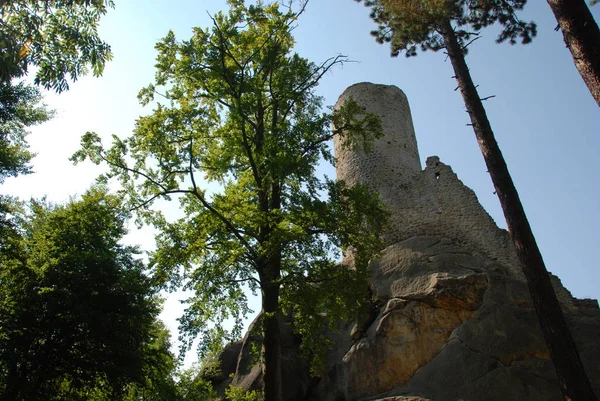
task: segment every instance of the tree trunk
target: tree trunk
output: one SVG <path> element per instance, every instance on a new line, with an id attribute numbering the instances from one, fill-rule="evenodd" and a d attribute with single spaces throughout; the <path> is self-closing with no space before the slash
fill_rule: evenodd
<path id="1" fill-rule="evenodd" d="M 564 40 L 572 55 L 575 65 L 596 102 L 600 107 L 600 30 L 589 9 L 585 0 L 547 0 L 553 12 L 563 34 Z"/>
<path id="2" fill-rule="evenodd" d="M 262 301 L 262 310 L 263 342 L 262 346 L 263 362 L 263 375 L 264 387 L 263 389 L 264 401 L 283 401 L 282 387 L 281 382 L 281 348 L 279 319 L 279 292 L 280 286 L 278 281 L 280 274 L 279 263 L 268 263 L 261 276 L 262 290 L 261 289 Z"/>
<path id="3" fill-rule="evenodd" d="M 538 318 L 557 373 L 562 392 L 566 400 L 579 401 L 588 401 L 596 399 L 564 317 L 551 283 L 549 274 L 546 268 L 504 159 L 496 141 L 484 108 L 471 77 L 464 57 L 464 53 L 458 42 L 450 22 L 446 21 L 442 28 L 447 51 L 480 147 L 502 207 L 509 231 L 524 273 Z"/>

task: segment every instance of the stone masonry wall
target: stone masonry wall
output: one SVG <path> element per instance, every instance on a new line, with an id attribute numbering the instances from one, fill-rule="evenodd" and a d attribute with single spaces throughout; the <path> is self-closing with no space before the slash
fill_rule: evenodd
<path id="1" fill-rule="evenodd" d="M 377 191 L 392 213 L 390 228 L 385 237 L 386 244 L 393 244 L 418 235 L 433 235 L 452 239 L 483 255 L 496 260 L 509 268 L 515 277 L 523 278 L 515 252 L 507 232 L 499 228 L 479 203 L 473 191 L 463 184 L 449 166 L 441 162 L 436 156 L 428 158 L 426 168 L 421 170 L 415 134 L 407 98 L 399 88 L 393 86 L 359 83 L 347 88 L 337 101 L 336 108 L 351 97 L 368 111 L 380 115 L 385 135 L 377 141 L 373 152 L 368 154 L 343 147 L 339 139 L 333 142 L 337 161 L 337 178 L 350 184 L 363 183 Z"/>
<path id="2" fill-rule="evenodd" d="M 421 167 L 415 134 L 408 102 L 404 93 L 395 86 L 379 85 L 368 83 L 360 83 L 348 87 L 339 98 L 334 107 L 338 108 L 351 97 L 369 112 L 375 113 L 380 116 L 384 132 L 384 136 L 377 141 L 372 152 L 368 155 L 363 152 L 355 152 L 344 148 L 338 137 L 334 137 L 334 150 L 337 160 L 336 174 L 338 180 L 343 180 L 349 183 L 368 183 L 378 191 L 384 202 L 389 203 L 396 197 L 398 187 L 412 182 L 415 176 L 421 171 Z"/>

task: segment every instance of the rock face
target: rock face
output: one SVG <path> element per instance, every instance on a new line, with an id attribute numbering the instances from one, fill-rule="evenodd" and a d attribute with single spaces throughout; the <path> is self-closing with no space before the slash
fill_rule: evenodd
<path id="1" fill-rule="evenodd" d="M 284 389 L 287 400 L 326 401 L 355 401 L 366 400 L 393 401 L 485 401 L 563 400 L 555 374 L 509 235 L 499 228 L 480 205 L 474 193 L 459 180 L 449 167 L 434 157 L 428 158 L 425 169 L 421 170 L 414 131 L 406 96 L 396 87 L 363 83 L 349 87 L 341 96 L 337 106 L 350 97 L 368 110 L 381 116 L 385 133 L 375 146 L 375 153 L 367 155 L 349 150 L 335 142 L 338 178 L 351 183 L 366 183 L 376 190 L 392 212 L 392 224 L 385 236 L 386 247 L 372 265 L 371 291 L 376 302 L 369 319 L 363 322 L 341 322 L 339 331 L 328 334 L 335 345 L 328 355 L 328 371 L 321 377 L 310 377 L 307 365 L 298 354 L 299 338 L 293 336 L 292 321 L 281 323 L 284 336 Z M 551 277 L 594 390 L 600 395 L 600 311 L 597 300 L 575 300 L 556 276 Z M 245 388 L 260 387 L 260 369 L 249 356 L 250 343 L 261 339 L 247 335 L 243 342 L 231 345 L 224 355 L 236 356 L 236 364 L 221 358 L 222 369 L 228 368 L 234 379 L 217 381 L 217 385 L 232 383 Z"/>
<path id="2" fill-rule="evenodd" d="M 406 396 L 400 399 L 461 400 L 563 400 L 552 365 L 524 282 L 511 276 L 510 271 L 500 264 L 484 256 L 476 254 L 453 241 L 430 236 L 412 238 L 389 246 L 373 265 L 373 290 L 382 304 L 377 317 L 361 338 L 355 341 L 340 360 L 333 360 L 329 375 L 320 382 L 315 392 L 315 400 L 362 400 L 377 397 Z M 600 352 L 596 339 L 600 333 L 600 311 L 597 307 L 574 310 L 568 318 L 591 379 L 595 381 L 596 391 L 600 390 L 598 363 Z"/>

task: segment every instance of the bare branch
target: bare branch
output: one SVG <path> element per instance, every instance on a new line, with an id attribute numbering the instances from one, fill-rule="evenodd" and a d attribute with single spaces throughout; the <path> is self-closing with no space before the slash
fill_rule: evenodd
<path id="1" fill-rule="evenodd" d="M 474 42 L 482 37 L 483 36 L 477 36 L 477 37 L 471 40 L 463 46 L 461 48 L 463 51 L 470 45 Z"/>

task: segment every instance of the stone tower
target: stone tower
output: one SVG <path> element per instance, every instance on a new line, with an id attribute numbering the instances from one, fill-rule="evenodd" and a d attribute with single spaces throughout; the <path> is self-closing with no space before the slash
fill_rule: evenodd
<path id="1" fill-rule="evenodd" d="M 427 159 L 426 168 L 422 170 L 408 101 L 404 93 L 397 87 L 370 83 L 358 83 L 347 88 L 339 98 L 335 107 L 339 107 L 350 97 L 366 110 L 380 116 L 385 135 L 376 141 L 374 151 L 368 154 L 343 147 L 340 139 L 334 140 L 334 149 L 337 160 L 337 178 L 350 184 L 357 183 L 367 184 L 376 191 L 392 213 L 390 229 L 385 238 L 386 244 L 392 244 L 417 235 L 436 235 L 458 241 L 477 253 L 499 260 L 505 265 L 514 267 L 513 272 L 515 276 L 522 277 L 515 252 L 507 232 L 498 228 L 493 220 L 479 203 L 474 193 L 460 181 L 450 167 L 434 156 Z"/>
<path id="2" fill-rule="evenodd" d="M 344 180 L 350 185 L 358 183 L 368 184 L 374 189 L 378 191 L 382 199 L 390 206 L 397 195 L 398 188 L 408 184 L 414 180 L 414 176 L 421 171 L 421 166 L 413 124 L 408 101 L 404 93 L 395 86 L 380 85 L 369 83 L 358 83 L 347 88 L 339 98 L 334 108 L 338 108 L 347 100 L 352 98 L 368 112 L 380 116 L 385 135 L 376 142 L 372 153 L 367 155 L 362 152 L 356 152 L 342 146 L 342 141 L 336 136 L 334 140 L 334 149 L 337 160 L 336 174 L 338 180 Z"/>
<path id="3" fill-rule="evenodd" d="M 330 370 L 317 387 L 315 400 L 362 400 L 401 401 L 416 400 L 453 401 L 562 400 L 559 387 L 519 263 L 508 233 L 498 227 L 479 203 L 474 193 L 460 181 L 450 167 L 434 156 L 428 158 L 422 171 L 407 98 L 398 87 L 360 83 L 347 88 L 337 101 L 336 108 L 351 97 L 368 111 L 380 115 L 385 133 L 370 154 L 351 150 L 335 142 L 338 178 L 348 182 L 366 184 L 378 192 L 392 214 L 389 232 L 385 236 L 386 248 L 372 264 L 372 292 L 382 306 L 366 321 L 350 325 L 336 337 L 336 348 L 330 355 Z M 596 300 L 575 300 L 556 277 L 552 276 L 554 286 L 596 393 L 600 390 L 600 347 L 596 344 L 600 329 L 600 311 Z"/>

